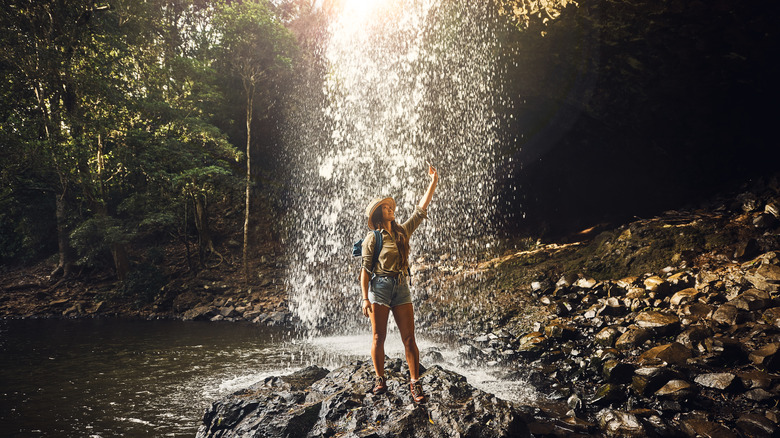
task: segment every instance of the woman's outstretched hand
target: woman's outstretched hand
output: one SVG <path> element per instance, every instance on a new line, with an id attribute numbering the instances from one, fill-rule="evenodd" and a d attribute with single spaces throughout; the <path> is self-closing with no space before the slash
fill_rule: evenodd
<path id="1" fill-rule="evenodd" d="M 438 171 L 428 162 L 428 174 L 431 178 L 429 186 L 426 192 L 423 196 L 418 204 L 418 207 L 424 210 L 426 210 L 430 202 L 438 182 L 439 176 Z"/>
<path id="2" fill-rule="evenodd" d="M 438 179 L 438 173 L 436 169 L 429 163 L 428 162 L 429 167 L 428 170 L 428 174 L 432 179 L 433 181 L 437 181 Z"/>

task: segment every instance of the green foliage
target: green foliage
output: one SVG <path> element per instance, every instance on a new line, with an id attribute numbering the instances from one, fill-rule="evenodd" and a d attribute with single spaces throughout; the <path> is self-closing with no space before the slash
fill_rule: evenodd
<path id="1" fill-rule="evenodd" d="M 158 265 L 151 262 L 146 262 L 140 264 L 133 269 L 122 284 L 120 291 L 123 296 L 131 299 L 136 306 L 152 303 L 166 283 L 166 278 L 163 272 Z"/>
<path id="2" fill-rule="evenodd" d="M 111 246 L 127 244 L 133 238 L 133 233 L 128 232 L 116 218 L 98 216 L 86 220 L 78 225 L 71 235 L 71 241 L 79 257 L 79 263 L 84 266 L 93 267 L 105 267 L 110 266 L 111 254 Z"/>
<path id="3" fill-rule="evenodd" d="M 231 203 L 243 186 L 239 163 L 245 156 L 237 130 L 243 123 L 243 103 L 237 105 L 237 66 L 257 74 L 256 120 L 274 118 L 273 102 L 277 100 L 295 52 L 295 42 L 275 14 L 275 6 L 266 1 L 204 2 L 192 0 L 110 1 L 103 3 L 76 1 L 34 2 L 11 0 L 0 11 L 0 78 L 0 236 L 0 263 L 23 262 L 58 250 L 55 198 L 62 202 L 61 232 L 78 257 L 75 262 L 88 267 L 111 268 L 111 247 L 131 247 L 146 236 L 187 236 L 193 208 L 187 208 L 196 196 Z M 147 297 L 145 291 L 154 289 L 163 274 L 144 264 L 135 265 L 123 286 L 126 293 Z M 242 201 L 223 207 L 234 211 L 243 207 Z"/>
<path id="4" fill-rule="evenodd" d="M 52 196 L 47 196 L 44 192 L 31 190 L 26 193 L 16 193 L 15 188 L 10 186 L 0 187 L 0 265 L 5 264 L 27 263 L 34 260 L 47 252 L 56 251 L 56 243 L 52 238 L 56 233 L 53 213 L 54 205 Z"/>

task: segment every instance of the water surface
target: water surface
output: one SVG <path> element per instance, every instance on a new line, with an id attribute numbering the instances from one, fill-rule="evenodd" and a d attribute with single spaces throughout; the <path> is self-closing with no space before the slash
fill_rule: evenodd
<path id="1" fill-rule="evenodd" d="M 272 374 L 279 374 L 294 370 L 295 359 L 288 331 L 245 324 L 167 321 L 77 320 L 0 320 L 0 394 L 1 400 L 0 419 L 6 436 L 193 436 L 204 408 L 216 398 Z"/>
<path id="2" fill-rule="evenodd" d="M 105 437 L 194 436 L 205 408 L 213 401 L 272 375 L 285 375 L 313 363 L 331 369 L 356 360 L 369 360 L 370 333 L 300 340 L 288 329 L 258 326 L 247 323 L 226 323 L 168 321 L 86 320 L 0 320 L 0 436 L 58 436 Z M 505 399 L 520 401 L 535 398 L 524 383 L 496 379 L 493 368 L 457 366 L 457 347 L 424 338 L 417 340 L 422 351 L 433 348 L 442 352 L 447 363 L 444 367 L 465 375 L 471 384 Z M 403 347 L 397 332 L 389 332 L 385 353 L 392 358 L 403 358 Z"/>

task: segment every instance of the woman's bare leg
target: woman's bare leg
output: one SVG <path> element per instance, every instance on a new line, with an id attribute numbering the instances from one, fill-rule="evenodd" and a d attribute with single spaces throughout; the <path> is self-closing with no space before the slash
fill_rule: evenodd
<path id="1" fill-rule="evenodd" d="M 404 345 L 406 358 L 410 372 L 410 376 L 413 381 L 419 379 L 419 351 L 416 343 L 414 325 L 414 313 L 412 303 L 409 303 L 397 306 L 392 309 L 395 321 L 400 333 L 402 341 Z"/>
<path id="2" fill-rule="evenodd" d="M 384 343 L 386 338 L 388 317 L 390 309 L 384 305 L 372 304 L 372 311 L 370 315 L 372 326 L 372 331 L 373 337 L 371 349 L 371 356 L 375 369 L 376 375 L 380 377 L 384 376 L 384 358 L 385 360 Z"/>

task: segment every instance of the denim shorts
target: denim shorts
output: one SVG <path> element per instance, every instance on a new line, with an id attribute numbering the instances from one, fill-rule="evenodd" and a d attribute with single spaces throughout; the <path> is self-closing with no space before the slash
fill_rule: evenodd
<path id="1" fill-rule="evenodd" d="M 403 304 L 412 303 L 411 295 L 407 276 L 403 275 L 393 277 L 388 277 L 376 276 L 370 281 L 371 286 L 368 297 L 370 302 L 392 308 Z"/>

